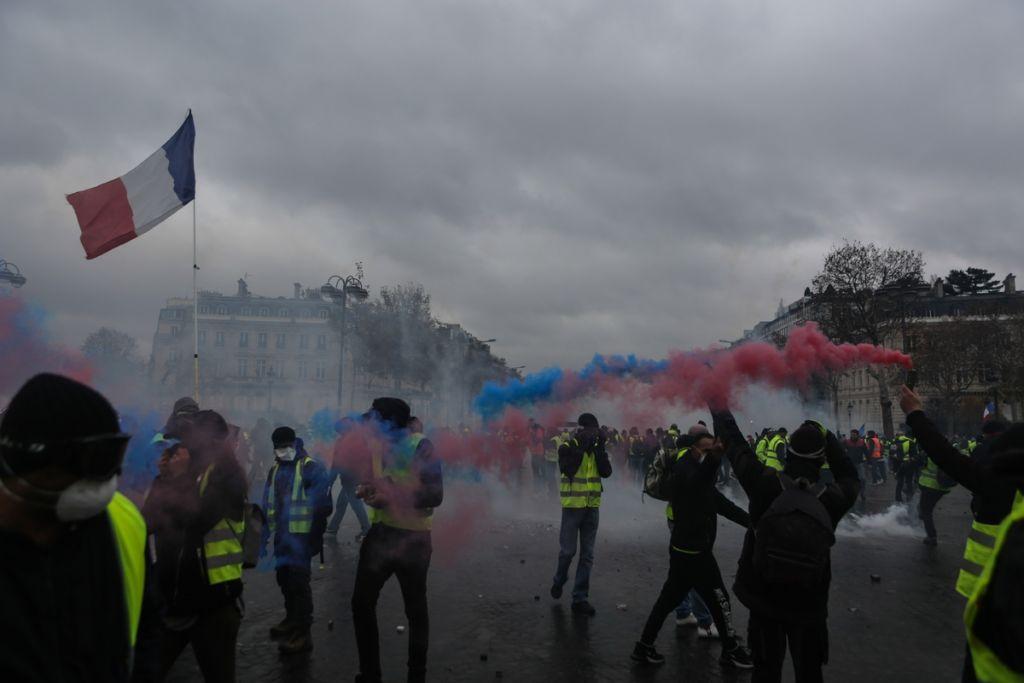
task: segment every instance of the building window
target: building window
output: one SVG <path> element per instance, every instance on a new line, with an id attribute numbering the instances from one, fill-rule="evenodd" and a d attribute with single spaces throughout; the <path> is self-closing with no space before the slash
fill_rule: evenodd
<path id="1" fill-rule="evenodd" d="M 321 309 L 319 313 L 319 317 L 324 320 L 328 319 L 329 315 L 329 310 L 327 309 Z"/>
<path id="2" fill-rule="evenodd" d="M 318 380 L 322 380 L 326 379 L 326 364 L 322 362 L 317 362 L 315 370 L 315 378 Z"/>
<path id="3" fill-rule="evenodd" d="M 285 367 L 283 362 L 276 367 L 271 364 L 268 371 L 271 377 L 282 378 L 285 376 L 284 369 Z"/>
<path id="4" fill-rule="evenodd" d="M 209 306 L 207 305 L 203 305 L 199 306 L 199 313 L 202 314 L 208 314 L 209 312 Z"/>
<path id="5" fill-rule="evenodd" d="M 251 314 L 251 309 L 248 307 L 242 307 L 241 311 L 241 315 L 244 316 L 250 316 Z"/>
<path id="6" fill-rule="evenodd" d="M 226 316 L 228 313 L 226 306 L 219 306 L 217 309 L 217 314 L 222 316 Z"/>
<path id="7" fill-rule="evenodd" d="M 179 336 L 180 332 L 180 327 L 173 324 L 170 328 L 170 334 L 173 338 Z"/>
<path id="8" fill-rule="evenodd" d="M 266 360 L 262 359 L 258 359 L 254 361 L 254 371 L 256 376 L 263 378 L 266 374 Z"/>
<path id="9" fill-rule="evenodd" d="M 309 345 L 309 339 L 308 335 L 299 335 L 299 349 L 308 349 Z"/>
<path id="10" fill-rule="evenodd" d="M 327 347 L 326 339 L 327 341 L 326 335 L 317 335 L 317 350 L 325 350 Z"/>
<path id="11" fill-rule="evenodd" d="M 239 348 L 247 348 L 248 346 L 249 337 L 248 332 L 239 332 Z"/>
<path id="12" fill-rule="evenodd" d="M 171 362 L 175 362 L 179 361 L 180 357 L 180 353 L 178 349 L 173 348 L 169 350 L 169 355 L 168 357 Z"/>
<path id="13" fill-rule="evenodd" d="M 267 333 L 257 333 L 257 347 L 263 349 L 267 348 Z"/>
<path id="14" fill-rule="evenodd" d="M 265 307 L 261 307 L 259 310 L 259 316 L 262 317 L 268 317 L 269 315 L 269 308 Z"/>
<path id="15" fill-rule="evenodd" d="M 306 318 L 310 318 L 312 315 L 311 311 L 309 309 L 305 309 L 302 313 L 302 317 Z"/>
<path id="16" fill-rule="evenodd" d="M 286 334 L 276 334 L 276 349 L 286 349 Z"/>
<path id="17" fill-rule="evenodd" d="M 215 346 L 219 347 L 223 347 L 225 344 L 225 337 L 223 332 L 216 332 L 215 337 Z"/>
<path id="18" fill-rule="evenodd" d="M 299 361 L 298 366 L 298 375 L 299 379 L 304 380 L 308 378 L 308 369 L 306 361 Z"/>
<path id="19" fill-rule="evenodd" d="M 289 309 L 285 308 L 281 308 L 278 312 L 278 316 L 284 318 L 286 318 L 290 317 L 290 313 Z"/>
<path id="20" fill-rule="evenodd" d="M 248 373 L 247 370 L 247 359 L 241 358 L 238 361 L 238 377 L 246 377 Z"/>
<path id="21" fill-rule="evenodd" d="M 198 342 L 200 346 L 205 346 L 206 340 L 206 333 L 203 329 L 198 332 Z"/>

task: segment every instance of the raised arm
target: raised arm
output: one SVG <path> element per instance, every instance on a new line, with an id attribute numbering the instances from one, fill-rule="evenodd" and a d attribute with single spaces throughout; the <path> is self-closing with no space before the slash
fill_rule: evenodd
<path id="1" fill-rule="evenodd" d="M 738 426 L 732 413 L 726 409 L 712 411 L 713 424 L 715 434 L 723 443 L 726 455 L 732 465 L 733 471 L 745 492 L 750 496 L 756 488 L 758 483 L 764 475 L 766 468 L 757 458 Z"/>

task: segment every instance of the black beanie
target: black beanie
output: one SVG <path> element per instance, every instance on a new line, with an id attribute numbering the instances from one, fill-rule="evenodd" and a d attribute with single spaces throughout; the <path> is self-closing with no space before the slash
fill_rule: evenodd
<path id="1" fill-rule="evenodd" d="M 599 424 L 597 419 L 592 413 L 582 413 L 578 419 L 578 426 L 586 428 L 598 428 Z"/>
<path id="2" fill-rule="evenodd" d="M 380 397 L 373 400 L 371 408 L 371 412 L 376 412 L 379 416 L 381 420 L 389 423 L 396 428 L 403 429 L 407 427 L 411 414 L 411 410 L 408 404 L 402 399 L 391 397 Z"/>
<path id="3" fill-rule="evenodd" d="M 293 428 L 283 426 L 275 429 L 270 437 L 275 448 L 280 448 L 292 446 L 296 443 L 296 434 Z"/>
<path id="4" fill-rule="evenodd" d="M 794 431 L 789 439 L 788 452 L 795 456 L 807 459 L 824 459 L 824 453 L 825 441 L 820 428 L 809 424 L 804 424 Z"/>
<path id="5" fill-rule="evenodd" d="M 66 377 L 42 372 L 25 383 L 12 398 L 0 424 L 0 434 L 15 441 L 55 441 L 120 432 L 117 414 L 107 399 L 92 388 Z"/>

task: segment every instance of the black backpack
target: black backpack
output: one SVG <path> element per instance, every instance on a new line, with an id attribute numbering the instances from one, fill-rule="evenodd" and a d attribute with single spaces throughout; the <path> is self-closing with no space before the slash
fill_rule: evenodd
<path id="1" fill-rule="evenodd" d="M 762 580 L 769 584 L 799 589 L 816 589 L 826 580 L 831 546 L 835 540 L 830 516 L 820 499 L 826 488 L 822 483 L 811 485 L 805 480 L 795 481 L 786 474 L 779 473 L 778 477 L 783 489 L 759 520 L 754 530 L 753 566 Z"/>
<path id="2" fill-rule="evenodd" d="M 645 474 L 643 493 L 657 500 L 668 501 L 673 497 L 669 485 L 669 479 L 676 459 L 676 454 L 666 450 L 659 450 Z"/>

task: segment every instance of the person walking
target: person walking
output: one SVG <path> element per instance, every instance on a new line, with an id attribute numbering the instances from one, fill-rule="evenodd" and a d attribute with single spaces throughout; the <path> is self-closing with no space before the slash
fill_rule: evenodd
<path id="1" fill-rule="evenodd" d="M 894 442 L 895 458 L 894 465 L 896 484 L 895 500 L 899 503 L 905 502 L 909 505 L 913 499 L 922 459 L 920 450 L 916 440 L 904 433 L 900 433 Z"/>
<path id="2" fill-rule="evenodd" d="M 796 681 L 803 683 L 822 682 L 822 667 L 828 660 L 827 615 L 831 576 L 830 550 L 838 523 L 856 502 L 860 486 L 856 469 L 846 456 L 838 439 L 818 423 L 806 422 L 791 434 L 784 471 L 778 473 L 759 462 L 747 444 L 731 412 L 721 409 L 712 411 L 715 433 L 719 436 L 739 482 L 749 498 L 751 525 L 745 537 L 734 586 L 736 597 L 749 609 L 748 638 L 753 655 L 755 683 L 780 681 L 787 648 L 791 651 Z M 821 466 L 829 462 L 835 481 L 827 487 L 819 483 Z"/>
<path id="3" fill-rule="evenodd" d="M 361 683 L 380 683 L 382 674 L 376 605 L 384 584 L 394 575 L 399 582 L 409 626 L 407 680 L 412 683 L 425 681 L 429 638 L 429 618 L 427 598 L 427 577 L 432 551 L 431 535 L 433 512 L 443 501 L 443 482 L 441 465 L 433 456 L 433 444 L 421 434 L 411 434 L 408 428 L 411 416 L 408 404 L 399 398 L 381 397 L 373 400 L 371 408 L 364 416 L 364 428 L 376 430 L 368 453 L 370 469 L 357 489 L 358 496 L 370 507 L 371 527 L 361 545 L 351 603 L 360 670 L 357 680 Z"/>
<path id="4" fill-rule="evenodd" d="M 572 612 L 586 616 L 593 616 L 597 610 L 588 602 L 590 577 L 594 559 L 594 550 L 599 522 L 599 512 L 603 487 L 602 480 L 612 476 L 612 469 L 598 421 L 594 414 L 584 413 L 578 417 L 578 429 L 568 442 L 559 447 L 560 495 L 562 510 L 559 540 L 560 546 L 557 565 L 550 592 L 552 598 L 560 600 L 571 563 L 579 547 L 579 557 L 572 594 Z"/>
<path id="5" fill-rule="evenodd" d="M 309 630 L 313 621 L 313 601 L 310 583 L 311 577 L 310 558 L 321 551 L 325 524 L 331 510 L 330 490 L 326 470 L 308 455 L 291 427 L 283 426 L 275 429 L 271 436 L 275 461 L 268 474 L 262 499 L 267 521 L 263 534 L 263 545 L 272 538 L 277 583 L 284 598 L 285 616 L 281 622 L 270 628 L 271 639 L 280 641 L 279 651 L 286 656 L 311 651 L 314 644 Z"/>
<path id="6" fill-rule="evenodd" d="M 120 433 L 117 415 L 105 396 L 78 382 L 56 374 L 36 374 L 13 395 L 0 422 L 0 556 L 0 603 L 5 611 L 0 628 L 5 653 L 0 658 L 0 681 L 84 681 L 145 682 L 158 680 L 160 636 L 158 597 L 146 547 L 147 527 L 137 508 L 117 490 L 119 472 L 131 434 Z"/>
<path id="7" fill-rule="evenodd" d="M 334 444 L 332 456 L 332 468 L 329 474 L 331 487 L 336 479 L 339 483 L 339 490 L 334 507 L 334 511 L 326 530 L 327 538 L 332 539 L 336 538 L 347 509 L 351 508 L 357 519 L 360 529 L 356 537 L 356 542 L 361 542 L 371 526 L 363 502 L 356 494 L 358 480 L 345 447 L 345 434 L 356 425 L 352 419 L 346 417 L 335 424 L 335 431 L 339 435 Z"/>
<path id="8" fill-rule="evenodd" d="M 156 558 L 155 564 L 165 608 L 162 633 L 161 678 L 167 673 L 186 646 L 191 645 L 203 677 L 208 682 L 231 682 L 235 680 L 236 642 L 242 615 L 243 510 L 246 498 L 247 481 L 229 446 L 229 431 L 225 419 L 215 411 L 203 410 L 179 426 L 169 438 L 180 438 L 180 445 L 170 448 L 143 507 L 143 513 L 153 533 Z"/>
<path id="9" fill-rule="evenodd" d="M 721 455 L 711 434 L 692 427 L 689 434 L 690 445 L 684 447 L 674 459 L 666 488 L 671 500 L 667 512 L 671 526 L 668 576 L 650 613 L 631 656 L 634 661 L 653 664 L 662 664 L 666 660 L 653 646 L 666 617 L 694 590 L 707 606 L 722 641 L 721 663 L 739 668 L 752 668 L 750 653 L 737 636 L 731 622 L 731 606 L 718 564 L 712 552 L 717 533 L 717 517 L 718 513 L 745 527 L 750 523 L 747 513 L 728 500 L 715 486 Z"/>

